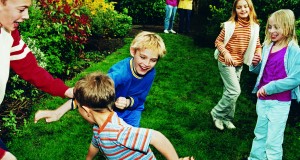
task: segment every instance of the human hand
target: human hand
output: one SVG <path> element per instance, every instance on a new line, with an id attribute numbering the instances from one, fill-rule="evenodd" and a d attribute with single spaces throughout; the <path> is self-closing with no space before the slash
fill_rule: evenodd
<path id="1" fill-rule="evenodd" d="M 68 88 L 65 93 L 65 96 L 69 98 L 73 98 L 74 96 L 73 92 L 73 88 Z"/>
<path id="2" fill-rule="evenodd" d="M 259 54 L 255 54 L 252 60 L 252 65 L 255 66 L 261 61 L 261 55 Z"/>
<path id="3" fill-rule="evenodd" d="M 34 120 L 34 123 L 36 123 L 41 119 L 45 119 L 47 123 L 48 122 L 51 122 L 56 121 L 60 119 L 60 115 L 56 113 L 56 110 L 40 110 L 36 112 Z"/>
<path id="4" fill-rule="evenodd" d="M 194 160 L 194 159 L 193 155 L 192 157 L 187 157 L 179 158 L 179 160 Z"/>
<path id="5" fill-rule="evenodd" d="M 225 54 L 224 52 L 225 65 L 230 66 L 235 66 L 235 62 L 233 60 L 231 55 L 229 54 L 231 53 L 226 52 Z"/>
<path id="6" fill-rule="evenodd" d="M 257 94 L 257 98 L 262 97 L 266 97 L 267 95 L 263 87 L 262 87 L 258 90 Z"/>
<path id="7" fill-rule="evenodd" d="M 128 103 L 128 99 L 127 99 L 124 97 L 120 97 L 116 100 L 115 105 L 116 107 L 122 110 L 126 109 L 129 105 Z"/>

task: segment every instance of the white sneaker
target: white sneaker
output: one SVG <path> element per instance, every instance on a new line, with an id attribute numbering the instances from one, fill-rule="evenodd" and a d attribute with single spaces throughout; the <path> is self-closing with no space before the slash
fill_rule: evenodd
<path id="1" fill-rule="evenodd" d="M 222 120 L 218 119 L 214 117 L 212 111 L 210 113 L 212 117 L 214 123 L 217 129 L 218 128 L 220 130 L 224 130 L 224 128 Z"/>
<path id="2" fill-rule="evenodd" d="M 164 33 L 169 33 L 169 31 L 168 30 L 164 30 Z"/>
<path id="3" fill-rule="evenodd" d="M 174 34 L 177 33 L 175 31 L 171 29 L 171 30 L 168 31 L 172 33 Z"/>
<path id="4" fill-rule="evenodd" d="M 224 119 L 223 124 L 227 127 L 225 128 L 232 129 L 236 129 L 236 128 L 232 122 L 230 121 L 225 121 Z"/>

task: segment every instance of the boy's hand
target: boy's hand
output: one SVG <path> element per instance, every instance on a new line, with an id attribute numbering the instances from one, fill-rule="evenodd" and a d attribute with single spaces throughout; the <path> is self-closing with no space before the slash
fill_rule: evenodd
<path id="1" fill-rule="evenodd" d="M 129 105 L 128 101 L 130 101 L 124 97 L 120 97 L 116 100 L 115 105 L 116 107 L 122 110 L 126 109 Z"/>
<path id="2" fill-rule="evenodd" d="M 38 110 L 40 111 L 36 112 L 35 116 L 34 123 L 37 123 L 40 119 L 44 119 L 45 117 L 46 122 L 51 122 L 59 120 L 60 118 L 59 114 L 57 114 L 55 110 Z"/>
<path id="3" fill-rule="evenodd" d="M 192 157 L 187 157 L 179 158 L 179 160 L 194 160 L 194 159 L 193 155 Z"/>
<path id="4" fill-rule="evenodd" d="M 252 65 L 255 66 L 261 61 L 261 55 L 259 54 L 255 54 L 252 61 Z"/>

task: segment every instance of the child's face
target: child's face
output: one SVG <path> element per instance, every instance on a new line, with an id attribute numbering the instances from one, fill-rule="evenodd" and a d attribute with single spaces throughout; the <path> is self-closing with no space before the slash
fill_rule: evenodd
<path id="1" fill-rule="evenodd" d="M 153 51 L 146 49 L 136 50 L 132 48 L 129 50 L 131 51 L 131 55 L 134 57 L 133 61 L 134 67 L 138 74 L 143 75 L 144 75 L 153 68 L 156 64 L 158 60 L 158 54 L 153 52 Z"/>
<path id="2" fill-rule="evenodd" d="M 28 12 L 28 8 L 31 4 L 31 0 L 7 0 L 4 5 L 1 1 L 0 4 L 0 26 L 5 28 L 6 30 L 11 31 L 12 31 L 18 28 L 20 22 L 23 22 L 24 20 L 29 18 Z"/>
<path id="3" fill-rule="evenodd" d="M 278 42 L 284 39 L 285 38 L 283 34 L 283 30 L 282 27 L 279 26 L 275 21 L 273 17 L 270 17 L 268 21 L 268 30 L 270 38 L 273 42 Z"/>
<path id="4" fill-rule="evenodd" d="M 239 0 L 236 5 L 236 12 L 238 17 L 242 19 L 248 19 L 249 17 L 249 13 L 250 11 L 248 3 L 247 4 L 246 0 Z"/>

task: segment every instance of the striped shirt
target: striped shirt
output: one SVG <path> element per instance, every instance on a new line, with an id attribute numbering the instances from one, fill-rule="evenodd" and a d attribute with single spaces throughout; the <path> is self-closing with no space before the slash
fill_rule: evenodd
<path id="1" fill-rule="evenodd" d="M 237 66 L 241 66 L 243 65 L 243 61 L 244 55 L 248 47 L 251 35 L 251 26 L 249 21 L 241 20 L 243 19 L 238 19 L 237 23 L 236 24 L 235 29 L 233 34 L 228 42 L 224 48 L 225 27 L 221 31 L 215 42 L 215 45 L 220 52 L 221 53 L 218 59 L 220 62 L 225 63 L 224 54 L 228 49 L 228 51 L 232 57 L 233 61 L 237 63 Z M 260 41 L 258 37 L 256 44 L 256 48 L 255 53 L 257 53 L 259 48 L 261 48 Z"/>
<path id="2" fill-rule="evenodd" d="M 93 130 L 94 136 L 93 134 L 92 142 L 93 146 L 100 149 L 107 159 L 116 160 L 116 159 L 129 160 L 154 160 L 156 159 L 153 153 L 150 148 L 150 143 L 152 135 L 152 130 L 150 129 L 133 127 L 129 125 L 120 118 L 113 111 L 101 127 L 94 125 Z"/>

